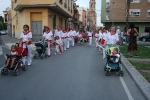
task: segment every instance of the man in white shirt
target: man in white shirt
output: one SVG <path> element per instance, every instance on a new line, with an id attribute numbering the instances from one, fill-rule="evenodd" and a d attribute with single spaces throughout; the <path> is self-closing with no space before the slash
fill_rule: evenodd
<path id="1" fill-rule="evenodd" d="M 92 43 L 92 35 L 93 33 L 90 28 L 89 31 L 87 31 L 89 43 L 89 47 Z"/>
<path id="2" fill-rule="evenodd" d="M 122 43 L 121 31 L 120 26 L 117 26 L 116 34 L 117 33 L 119 37 L 120 46 Z"/>
<path id="3" fill-rule="evenodd" d="M 76 32 L 74 28 L 72 28 L 72 30 L 70 32 L 70 36 L 72 40 L 72 45 L 73 47 L 75 42 L 74 39 L 75 41 L 75 36 Z"/>

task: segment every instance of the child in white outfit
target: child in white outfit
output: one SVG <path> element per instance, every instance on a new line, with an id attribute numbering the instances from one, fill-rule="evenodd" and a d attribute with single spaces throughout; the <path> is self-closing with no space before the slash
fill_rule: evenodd
<path id="1" fill-rule="evenodd" d="M 118 48 L 114 48 L 112 52 L 111 51 L 111 56 L 116 56 L 115 63 L 117 63 L 119 61 L 120 57 L 120 55 L 118 53 Z"/>

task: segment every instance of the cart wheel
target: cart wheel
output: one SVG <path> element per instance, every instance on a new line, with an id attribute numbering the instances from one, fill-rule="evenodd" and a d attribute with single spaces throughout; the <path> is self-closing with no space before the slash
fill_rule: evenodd
<path id="1" fill-rule="evenodd" d="M 45 55 L 46 59 L 48 56 L 46 53 Z"/>
<path id="2" fill-rule="evenodd" d="M 106 66 L 104 66 L 104 71 L 106 71 Z"/>
<path id="3" fill-rule="evenodd" d="M 19 73 L 18 69 L 14 70 L 13 69 L 13 74 L 17 76 L 19 75 Z"/>
<path id="4" fill-rule="evenodd" d="M 1 75 L 6 75 L 4 73 L 4 69 L 1 70 Z"/>
<path id="5" fill-rule="evenodd" d="M 25 65 L 23 65 L 22 68 L 23 71 L 27 71 L 28 67 Z"/>
<path id="6" fill-rule="evenodd" d="M 37 55 L 34 55 L 33 58 L 36 59 L 37 59 Z"/>
<path id="7" fill-rule="evenodd" d="M 8 75 L 8 69 L 6 67 L 4 70 L 4 75 Z"/>
<path id="8" fill-rule="evenodd" d="M 122 71 L 120 71 L 120 75 L 123 77 L 124 76 L 124 72 Z"/>
<path id="9" fill-rule="evenodd" d="M 105 77 L 106 76 L 110 76 L 110 72 L 108 68 L 106 71 Z"/>
<path id="10" fill-rule="evenodd" d="M 121 71 L 119 69 L 118 74 L 119 77 L 121 75 Z"/>

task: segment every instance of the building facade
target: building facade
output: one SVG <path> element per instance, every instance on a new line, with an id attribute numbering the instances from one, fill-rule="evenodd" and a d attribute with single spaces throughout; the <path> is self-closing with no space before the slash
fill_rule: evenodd
<path id="1" fill-rule="evenodd" d="M 67 28 L 67 19 L 72 17 L 74 12 L 73 9 L 73 5 L 74 1 L 70 0 L 11 0 L 12 14 L 12 33 L 14 37 L 19 38 L 21 32 L 22 32 L 24 23 L 25 24 L 27 24 L 30 26 L 30 30 L 32 31 L 33 36 L 33 40 L 35 41 L 41 39 L 42 33 L 43 35 L 42 31 L 44 26 L 49 26 L 51 29 L 52 30 L 58 25 L 59 25 L 64 28 Z"/>
<path id="2" fill-rule="evenodd" d="M 126 26 L 127 6 L 127 0 L 102 0 L 102 5 L 101 12 L 102 10 L 101 15 L 102 15 L 101 17 L 101 21 L 104 25 L 105 26 L 109 28 L 111 25 L 120 26 L 122 30 Z M 149 28 L 150 30 L 150 0 L 131 0 L 129 14 L 129 24 L 132 23 L 134 23 L 136 27 L 140 34 L 140 35 L 144 35 L 146 32 L 150 31 Z"/>
<path id="3" fill-rule="evenodd" d="M 81 7 L 76 8 L 78 9 L 80 15 L 79 19 L 80 23 L 81 21 L 82 23 L 80 27 L 80 29 L 85 30 L 87 29 L 85 29 L 86 25 L 86 13 L 87 13 L 85 8 Z"/>
<path id="4" fill-rule="evenodd" d="M 7 25 L 7 29 L 9 37 L 10 36 L 12 36 L 12 19 L 11 12 L 11 8 L 7 7 L 5 11 L 3 11 L 4 17 L 4 23 L 8 24 Z"/>
<path id="5" fill-rule="evenodd" d="M 90 20 L 89 21 L 90 29 L 95 30 L 96 30 L 97 20 L 96 8 L 95 4 L 96 6 L 96 1 L 94 0 L 90 0 L 89 5 L 88 16 L 87 16 Z"/>

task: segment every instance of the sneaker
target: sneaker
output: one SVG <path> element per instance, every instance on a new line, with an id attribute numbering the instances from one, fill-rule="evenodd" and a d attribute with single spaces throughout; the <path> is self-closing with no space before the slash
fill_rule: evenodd
<path id="1" fill-rule="evenodd" d="M 31 64 L 28 64 L 29 67 Z"/>

